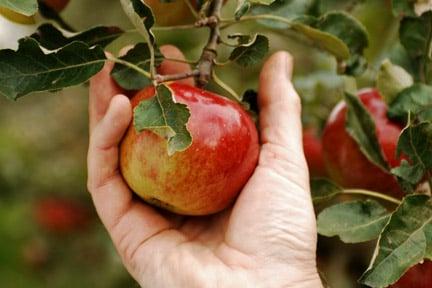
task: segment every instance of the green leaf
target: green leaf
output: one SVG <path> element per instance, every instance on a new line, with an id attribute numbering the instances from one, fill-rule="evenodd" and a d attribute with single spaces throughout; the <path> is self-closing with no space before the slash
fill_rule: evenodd
<path id="1" fill-rule="evenodd" d="M 347 131 L 356 142 L 364 155 L 373 163 L 385 171 L 388 171 L 388 165 L 383 156 L 376 134 L 376 127 L 373 119 L 358 97 L 345 92 L 345 100 L 347 107 L 347 113 L 345 126 Z"/>
<path id="2" fill-rule="evenodd" d="M 377 78 L 377 87 L 381 94 L 385 98 L 386 103 L 390 103 L 396 98 L 397 94 L 406 88 L 413 85 L 414 81 L 411 75 L 401 67 L 393 64 L 387 58 L 382 64 L 378 73 Z"/>
<path id="3" fill-rule="evenodd" d="M 7 8 L 21 14 L 28 16 L 34 15 L 37 11 L 38 9 L 38 5 L 37 0 L 0 0 L 0 6 L 3 7 Z"/>
<path id="4" fill-rule="evenodd" d="M 409 192 L 413 192 L 417 185 L 422 179 L 425 172 L 423 166 L 419 163 L 414 165 L 410 165 L 407 160 L 402 160 L 400 166 L 395 168 L 391 169 L 391 173 L 396 176 L 400 184 L 405 191 Z"/>
<path id="5" fill-rule="evenodd" d="M 227 37 L 232 38 L 237 38 L 242 44 L 234 49 L 231 53 L 229 59 L 235 62 L 239 65 L 245 67 L 251 66 L 256 64 L 260 62 L 267 54 L 269 49 L 269 42 L 268 38 L 262 35 L 257 34 L 250 38 L 248 43 L 245 43 L 244 35 L 235 34 Z"/>
<path id="6" fill-rule="evenodd" d="M 411 267 L 424 259 L 430 249 L 429 245 L 430 241 L 426 236 L 430 235 L 432 216 L 432 204 L 429 197 L 425 195 L 412 195 L 404 198 L 402 203 L 392 215 L 388 223 L 384 229 L 377 244 L 375 255 L 370 266 L 360 279 L 360 283 L 373 287 L 385 287 L 397 281 L 403 273 Z"/>
<path id="7" fill-rule="evenodd" d="M 432 86 L 421 84 L 414 84 L 414 85 L 403 90 L 399 93 L 389 107 L 388 114 L 389 117 L 406 121 L 409 113 L 413 114 L 421 120 L 432 120 L 430 112 L 432 108 Z"/>
<path id="8" fill-rule="evenodd" d="M 348 47 L 342 40 L 331 34 L 321 31 L 318 29 L 311 27 L 300 22 L 294 22 L 291 26 L 292 29 L 302 34 L 311 40 L 319 47 L 325 50 L 336 57 L 337 59 L 342 60 L 350 58 L 350 52 Z"/>
<path id="9" fill-rule="evenodd" d="M 34 39 L 30 38 L 25 38 L 19 41 L 19 48 L 17 51 L 9 50 L 0 50 L 0 93 L 10 99 L 15 99 L 33 92 L 50 91 L 80 84 L 85 82 L 103 68 L 106 59 L 103 49 L 97 46 L 92 48 L 81 42 L 74 42 L 52 53 L 45 53 Z"/>
<path id="10" fill-rule="evenodd" d="M 302 17 L 295 20 L 291 26 L 291 28 L 303 34 L 314 41 L 318 46 L 336 56 L 339 61 L 344 60 L 343 67 L 343 72 L 349 75 L 357 75 L 363 73 L 366 67 L 366 61 L 362 54 L 364 50 L 368 45 L 368 33 L 364 26 L 356 19 L 347 13 L 341 12 L 330 12 L 323 15 L 319 18 L 307 17 Z"/>
<path id="11" fill-rule="evenodd" d="M 155 23 L 155 19 L 152 11 L 143 1 L 139 0 L 120 0 L 122 5 L 123 9 L 131 21 L 133 25 L 137 28 L 138 32 L 145 38 L 147 42 L 154 46 L 155 43 L 154 36 L 151 30 L 152 27 Z"/>
<path id="12" fill-rule="evenodd" d="M 310 15 L 314 14 L 318 0 L 275 0 L 272 4 L 267 6 L 263 5 L 256 5 L 252 7 L 251 12 L 253 15 L 257 15 L 268 14 L 275 15 L 286 18 L 288 20 L 293 20 L 298 17 L 306 15 Z M 289 25 L 278 21 L 264 20 L 259 20 L 259 23 L 268 27 L 276 29 L 285 29 L 289 28 Z"/>
<path id="13" fill-rule="evenodd" d="M 67 45 L 75 41 L 83 42 L 90 46 L 98 45 L 102 47 L 105 47 L 123 34 L 123 30 L 117 27 L 107 27 L 101 26 L 95 27 L 85 31 L 77 33 L 73 33 L 65 31 L 60 30 L 51 24 L 44 24 L 39 26 L 36 32 L 30 36 L 32 38 L 38 41 L 40 45 L 47 49 L 52 50 L 58 49 Z"/>
<path id="14" fill-rule="evenodd" d="M 416 2 L 416 0 L 392 0 L 392 10 L 394 15 L 397 16 L 413 16 L 417 15 L 415 13 L 414 6 Z"/>
<path id="15" fill-rule="evenodd" d="M 192 137 L 187 129 L 186 125 L 190 116 L 190 112 L 186 105 L 175 102 L 172 91 L 165 85 L 160 85 L 156 88 L 156 92 L 155 96 L 149 99 L 141 101 L 138 106 L 134 109 L 134 123 L 135 129 L 139 132 L 143 130 L 149 130 L 168 140 L 167 143 L 168 155 L 172 155 L 177 152 L 186 150 L 192 143 Z"/>
<path id="16" fill-rule="evenodd" d="M 431 23 L 432 13 L 428 12 L 421 17 L 407 17 L 403 19 L 400 24 L 399 34 L 401 43 L 412 57 L 416 57 L 421 56 L 424 54 L 429 41 L 428 39 L 432 28 Z"/>
<path id="17" fill-rule="evenodd" d="M 345 73 L 349 75 L 359 75 L 365 71 L 367 64 L 365 58 L 361 56 L 369 43 L 367 30 L 357 19 L 345 12 L 330 12 L 321 16 L 315 27 L 320 30 L 333 35 L 344 42 L 347 46 L 351 54 L 351 58 L 345 63 Z"/>
<path id="18" fill-rule="evenodd" d="M 317 223 L 318 233 L 324 236 L 330 237 L 337 236 L 345 243 L 358 243 L 372 240 L 377 238 L 388 221 L 390 215 L 386 209 L 376 201 L 367 200 L 365 201 L 356 201 L 336 204 L 323 210 L 319 215 L 317 219 Z"/>
<path id="19" fill-rule="evenodd" d="M 237 6 L 235 12 L 235 19 L 238 20 L 243 16 L 248 13 L 248 12 L 251 7 L 252 6 L 250 1 L 246 0 L 238 0 L 237 2 Z"/>
<path id="20" fill-rule="evenodd" d="M 311 182 L 311 190 L 313 203 L 316 204 L 321 202 L 328 201 L 332 199 L 343 192 L 343 189 L 334 183 L 327 179 L 323 178 L 320 178 L 316 179 L 312 179 Z"/>
<path id="21" fill-rule="evenodd" d="M 343 12 L 330 12 L 323 15 L 319 20 L 316 26 L 319 30 L 329 33 L 335 36 L 340 39 L 348 46 L 351 53 L 354 54 L 361 54 L 368 45 L 368 34 L 366 28 L 356 19 L 352 16 L 347 13 Z"/>
<path id="22" fill-rule="evenodd" d="M 116 64 L 112 70 L 111 75 L 121 87 L 127 90 L 138 90 L 143 88 L 152 84 L 152 81 L 144 75 L 133 69 L 121 64 Z M 126 55 L 121 57 L 120 59 L 133 64 L 142 69 L 149 72 L 150 62 L 150 52 L 147 44 L 143 43 L 137 43 L 135 47 L 128 51 Z M 159 66 L 163 59 L 162 54 L 158 51 L 155 60 L 155 64 Z"/>
<path id="23" fill-rule="evenodd" d="M 402 132 L 398 142 L 397 151 L 398 154 L 404 153 L 410 160 L 410 163 L 403 161 L 399 167 L 392 169 L 392 173 L 397 176 L 398 180 L 401 184 L 405 191 L 412 192 L 424 177 L 432 168 L 432 122 L 422 122 L 420 123 L 409 123 Z"/>

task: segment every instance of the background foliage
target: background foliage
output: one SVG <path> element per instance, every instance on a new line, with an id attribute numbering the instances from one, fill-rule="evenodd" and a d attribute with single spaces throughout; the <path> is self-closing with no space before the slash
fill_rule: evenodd
<path id="1" fill-rule="evenodd" d="M 102 226 L 92 211 L 92 222 L 81 231 L 60 235 L 55 235 L 46 231 L 35 222 L 34 212 L 36 203 L 41 199 L 60 196 L 73 199 L 93 211 L 86 186 L 87 112 L 87 89 L 82 86 L 52 94 L 39 94 L 21 99 L 16 103 L 0 98 L 0 280 L 7 288 L 26 287 L 136 287 L 124 270 Z M 342 98 L 345 84 L 353 83 L 352 79 L 336 75 L 336 62 L 333 57 L 310 46 L 308 42 L 291 32 L 270 29 L 252 22 L 248 22 L 235 28 L 236 32 L 264 32 L 270 37 L 270 51 L 283 49 L 292 52 L 296 62 L 294 82 L 303 100 L 303 119 L 306 126 L 322 126 L 334 104 Z M 370 65 L 369 70 L 358 79 L 359 88 L 370 86 L 383 59 L 389 58 L 409 71 L 414 69 L 397 41 L 398 23 L 385 0 L 349 1 L 325 0 L 319 2 L 323 11 L 339 7 L 350 12 L 366 26 L 370 37 L 370 44 L 365 53 Z M 367 267 L 372 251 L 373 243 L 364 243 L 354 247 L 329 239 L 319 239 L 319 263 L 332 287 L 353 287 L 355 281 Z M 117 0 L 72 0 L 63 14 L 65 20 L 81 30 L 97 25 L 115 25 L 125 29 L 131 28 Z M 174 44 L 184 51 L 188 59 L 197 59 L 206 39 L 204 32 L 180 32 L 157 32 L 159 44 Z M 218 74 L 238 92 L 256 87 L 260 65 L 256 65 L 245 69 L 234 65 Z M 108 49 L 115 53 L 126 43 L 139 40 L 138 35 L 127 34 Z M 308 1 L 278 0 L 275 5 L 306 5 Z M 236 1 L 230 1 L 224 9 L 233 11 Z M 221 54 L 222 59 L 230 56 L 227 51 Z"/>

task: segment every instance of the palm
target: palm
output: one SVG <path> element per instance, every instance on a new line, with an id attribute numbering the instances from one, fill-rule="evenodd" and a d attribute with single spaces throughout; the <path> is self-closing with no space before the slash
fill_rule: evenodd
<path id="1" fill-rule="evenodd" d="M 304 287 L 319 287 L 315 264 L 316 229 L 313 210 L 309 193 L 307 166 L 302 152 L 300 112 L 298 98 L 283 70 L 287 61 L 281 53 L 272 57 L 264 67 L 260 82 L 261 111 L 260 118 L 262 147 L 258 166 L 234 205 L 231 209 L 212 216 L 191 218 L 164 214 L 136 199 L 118 172 L 118 145 L 131 119 L 131 109 L 129 101 L 125 96 L 115 95 L 121 92 L 109 77 L 109 66 L 91 82 L 90 115 L 91 138 L 89 152 L 89 187 L 98 212 L 109 232 L 128 270 L 145 287 L 205 287 L 212 283 L 218 287 L 279 287 L 294 283 L 309 283 Z M 171 64 L 165 69 L 174 69 Z"/>

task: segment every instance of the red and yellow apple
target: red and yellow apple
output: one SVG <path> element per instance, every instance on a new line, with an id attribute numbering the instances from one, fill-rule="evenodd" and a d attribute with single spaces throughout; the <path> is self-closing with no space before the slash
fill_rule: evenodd
<path id="1" fill-rule="evenodd" d="M 309 173 L 311 177 L 324 177 L 327 175 L 323 157 L 322 148 L 322 141 L 317 132 L 315 128 L 310 127 L 303 130 L 303 148 L 305 156 L 309 169 Z"/>
<path id="2" fill-rule="evenodd" d="M 329 118 L 323 133 L 323 149 L 324 159 L 327 171 L 332 179 L 343 187 L 350 188 L 359 188 L 372 190 L 381 192 L 398 197 L 402 197 L 403 193 L 394 177 L 369 161 L 361 151 L 356 141 L 350 136 L 346 130 L 345 125 L 346 112 L 347 108 L 345 103 L 341 102 L 333 110 Z M 368 89 L 360 92 L 358 96 L 361 101 L 369 112 L 375 122 L 377 138 L 383 155 L 390 167 L 394 167 L 399 166 L 401 160 L 396 155 L 396 149 L 399 136 L 403 127 L 399 124 L 387 118 L 387 107 L 378 91 L 374 89 Z"/>
<path id="3" fill-rule="evenodd" d="M 396 283 L 390 286 L 390 288 L 428 288 L 432 287 L 432 261 L 426 261 L 422 264 L 418 264 L 409 269 Z"/>
<path id="4" fill-rule="evenodd" d="M 153 132 L 147 130 L 137 133 L 132 124 L 122 141 L 120 149 L 120 166 L 123 177 L 133 191 L 146 201 L 152 204 L 179 214 L 190 215 L 205 215 L 218 212 L 230 205 L 248 180 L 256 167 L 259 151 L 259 145 L 257 131 L 254 123 L 246 112 L 236 103 L 228 99 L 198 88 L 178 83 L 173 83 L 169 85 L 176 101 L 187 105 L 191 114 L 187 127 L 191 134 L 193 139 L 191 146 L 182 152 L 178 152 L 170 157 L 167 152 L 167 141 Z M 136 107 L 141 100 L 148 99 L 154 95 L 154 87 L 148 87 L 137 93 L 131 100 L 132 106 Z"/>

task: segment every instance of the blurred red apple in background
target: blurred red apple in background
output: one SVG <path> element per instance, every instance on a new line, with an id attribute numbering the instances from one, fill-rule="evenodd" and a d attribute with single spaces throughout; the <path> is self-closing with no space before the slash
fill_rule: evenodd
<path id="1" fill-rule="evenodd" d="M 259 151 L 258 137 L 256 127 L 247 113 L 236 103 L 224 97 L 187 85 L 172 82 L 169 86 L 176 101 L 188 105 L 191 115 L 187 126 L 193 138 L 193 144 L 186 150 L 169 156 L 167 152 L 167 141 L 149 130 L 145 130 L 138 134 L 132 125 L 121 143 L 120 160 L 121 171 L 130 188 L 146 201 L 155 205 L 180 214 L 191 215 L 204 215 L 217 212 L 227 207 L 234 199 L 248 180 L 256 167 Z M 136 94 L 132 99 L 133 108 L 142 100 L 154 96 L 154 87 L 148 87 Z"/>
<path id="2" fill-rule="evenodd" d="M 396 283 L 390 286 L 390 288 L 428 288 L 432 287 L 432 261 L 426 261 L 422 264 L 418 264 L 409 269 Z"/>
<path id="3" fill-rule="evenodd" d="M 329 118 L 323 133 L 323 151 L 325 163 L 327 171 L 332 179 L 342 186 L 348 188 L 360 188 L 383 192 L 398 197 L 402 197 L 403 193 L 394 177 L 369 161 L 361 151 L 358 145 L 345 129 L 346 104 L 342 101 L 333 110 Z M 396 158 L 396 149 L 399 136 L 403 127 L 398 123 L 391 121 L 387 116 L 387 107 L 378 91 L 374 89 L 368 89 L 359 92 L 359 98 L 371 115 L 375 122 L 376 128 L 376 134 L 383 154 L 390 167 L 399 167 L 401 159 Z"/>
<path id="4" fill-rule="evenodd" d="M 88 209 L 81 204 L 71 199 L 56 197 L 58 198 L 47 198 L 39 200 L 34 204 L 34 214 L 37 224 L 42 228 L 47 231 L 61 234 L 84 229 L 88 224 L 90 220 L 90 215 Z"/>
<path id="5" fill-rule="evenodd" d="M 310 177 L 325 177 L 327 174 L 324 162 L 322 148 L 322 141 L 318 134 L 316 129 L 312 127 L 303 129 L 303 147 L 309 170 Z"/>

